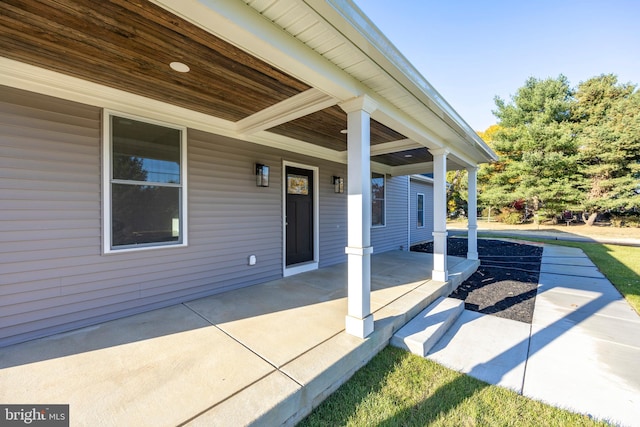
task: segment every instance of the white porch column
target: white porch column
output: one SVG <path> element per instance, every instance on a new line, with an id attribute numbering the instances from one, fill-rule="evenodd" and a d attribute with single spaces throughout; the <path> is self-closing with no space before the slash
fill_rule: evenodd
<path id="1" fill-rule="evenodd" d="M 433 156 L 434 192 L 434 210 L 433 214 L 434 222 L 434 232 L 433 230 L 434 242 L 433 258 L 434 264 L 432 274 L 432 280 L 443 281 L 448 281 L 447 256 L 447 231 L 446 227 L 447 211 L 446 188 L 446 158 L 449 153 L 446 149 L 429 150 Z"/>
<path id="2" fill-rule="evenodd" d="M 471 167 L 467 168 L 468 176 L 468 206 L 467 210 L 468 224 L 468 248 L 467 259 L 472 260 L 478 260 L 479 258 L 477 247 L 477 173 L 478 167 Z"/>
<path id="3" fill-rule="evenodd" d="M 346 332 L 361 338 L 365 338 L 373 332 L 374 324 L 370 301 L 371 277 L 371 255 L 373 251 L 370 238 L 371 216 L 370 129 L 370 115 L 376 108 L 375 102 L 365 95 L 341 104 L 341 108 L 347 113 L 347 134 L 348 186 L 348 239 L 345 251 L 348 256 L 348 312 L 346 318 Z"/>

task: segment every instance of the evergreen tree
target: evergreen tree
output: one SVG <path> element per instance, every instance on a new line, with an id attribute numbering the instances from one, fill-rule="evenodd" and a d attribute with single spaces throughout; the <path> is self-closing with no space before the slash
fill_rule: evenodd
<path id="1" fill-rule="evenodd" d="M 573 92 L 566 77 L 561 75 L 556 79 L 541 80 L 533 78 L 528 79 L 525 84 L 508 103 L 499 98 L 495 99 L 497 109 L 493 112 L 499 120 L 499 126 L 491 135 L 490 144 L 501 158 L 479 174 L 480 190 L 480 200 L 485 204 L 491 206 L 504 206 L 523 199 L 532 210 L 537 211 L 543 208 L 554 213 L 579 202 L 583 193 L 580 189 L 584 186 L 578 170 L 578 147 L 571 120 L 571 106 L 574 101 Z"/>
<path id="2" fill-rule="evenodd" d="M 575 132 L 579 145 L 578 162 L 587 181 L 587 190 L 585 196 L 585 208 L 593 213 L 609 210 L 622 211 L 640 208 L 640 94 L 632 84 L 619 84 L 616 76 L 609 74 L 592 78 L 580 84 L 575 95 L 576 101 L 572 107 L 572 113 Z M 595 221 L 596 215 L 590 215 L 589 222 Z"/>

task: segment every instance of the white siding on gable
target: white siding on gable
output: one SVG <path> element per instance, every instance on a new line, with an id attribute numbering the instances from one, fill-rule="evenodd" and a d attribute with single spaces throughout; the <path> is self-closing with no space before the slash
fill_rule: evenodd
<path id="1" fill-rule="evenodd" d="M 386 211 L 385 226 L 371 228 L 371 237 L 374 253 L 379 253 L 394 250 L 408 250 L 407 244 L 408 242 L 407 234 L 408 220 L 407 210 L 408 202 L 407 203 L 408 192 L 407 187 L 409 178 L 406 176 L 400 176 L 396 177 L 386 176 L 385 185 L 385 199 Z"/>
<path id="2" fill-rule="evenodd" d="M 411 244 L 412 245 L 433 240 L 433 184 L 417 179 L 412 178 L 410 189 L 410 206 L 409 210 L 410 218 L 409 228 Z M 417 214 L 417 194 L 424 194 L 424 210 L 425 220 L 424 227 L 418 227 Z"/>
<path id="3" fill-rule="evenodd" d="M 346 261 L 346 194 L 334 194 L 331 175 L 346 176 L 346 166 L 194 130 L 187 129 L 188 217 L 189 246 L 160 248 L 138 252 L 101 254 L 101 109 L 55 98 L 0 86 L 0 287 L 0 346 L 6 345 L 220 292 L 282 277 L 282 204 L 281 169 L 283 159 L 318 166 L 320 173 L 320 266 Z M 270 187 L 257 187 L 255 181 L 255 162 L 270 165 Z M 257 265 L 248 266 L 249 255 L 257 255 Z"/>

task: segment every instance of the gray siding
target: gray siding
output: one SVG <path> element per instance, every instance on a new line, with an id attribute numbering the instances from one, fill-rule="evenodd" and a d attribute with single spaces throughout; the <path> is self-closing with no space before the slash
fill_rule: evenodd
<path id="1" fill-rule="evenodd" d="M 411 243 L 412 245 L 433 240 L 433 185 L 428 183 L 413 179 L 411 179 L 410 214 L 410 223 L 409 227 Z M 419 228 L 417 225 L 417 193 L 421 193 L 425 195 L 425 222 L 424 227 Z"/>
<path id="2" fill-rule="evenodd" d="M 320 167 L 320 210 L 319 215 L 320 225 L 320 267 L 346 262 L 347 258 L 345 251 L 347 244 L 347 202 L 346 179 L 347 172 L 346 165 L 342 165 L 328 162 L 318 162 Z M 332 181 L 332 176 L 340 176 L 344 178 L 345 182 L 345 188 L 344 193 L 335 193 Z"/>
<path id="3" fill-rule="evenodd" d="M 386 217 L 385 226 L 381 227 L 372 227 L 371 232 L 371 237 L 374 253 L 380 253 L 392 250 L 408 249 L 408 239 L 407 235 L 408 219 L 407 209 L 408 205 L 408 176 L 391 177 L 387 175 L 385 183 L 385 191 Z"/>
<path id="4" fill-rule="evenodd" d="M 331 185 L 331 175 L 347 176 L 345 166 L 188 129 L 188 207 L 189 247 L 101 255 L 101 109 L 0 86 L 0 259 L 0 346 L 79 327 L 231 289 L 271 280 L 282 276 L 282 204 L 281 171 L 283 159 L 320 167 L 320 258 L 322 266 L 345 261 L 346 231 L 346 194 L 335 194 Z M 260 188 L 255 186 L 254 165 L 257 161 L 271 166 L 270 188 Z M 247 260 L 252 253 L 257 256 L 258 264 L 249 267 Z"/>

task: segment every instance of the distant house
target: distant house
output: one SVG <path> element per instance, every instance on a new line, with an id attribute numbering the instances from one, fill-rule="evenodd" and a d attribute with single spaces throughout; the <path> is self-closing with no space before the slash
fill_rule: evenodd
<path id="1" fill-rule="evenodd" d="M 0 8 L 0 345 L 6 345 L 338 263 L 350 263 L 349 299 L 369 292 L 368 274 L 371 253 L 408 248 L 411 243 L 433 239 L 440 254 L 446 253 L 445 170 L 467 168 L 473 185 L 477 165 L 496 158 L 491 150 L 350 0 L 276 0 L 268 2 L 168 0 L 112 1 L 73 0 L 1 2 Z M 357 301 L 346 315 L 347 332 L 364 338 L 374 325 L 366 300 Z M 446 257 L 436 257 L 433 279 L 447 280 Z M 433 180 L 413 176 L 433 172 Z M 470 218 L 470 234 L 473 240 L 475 219 Z"/>

